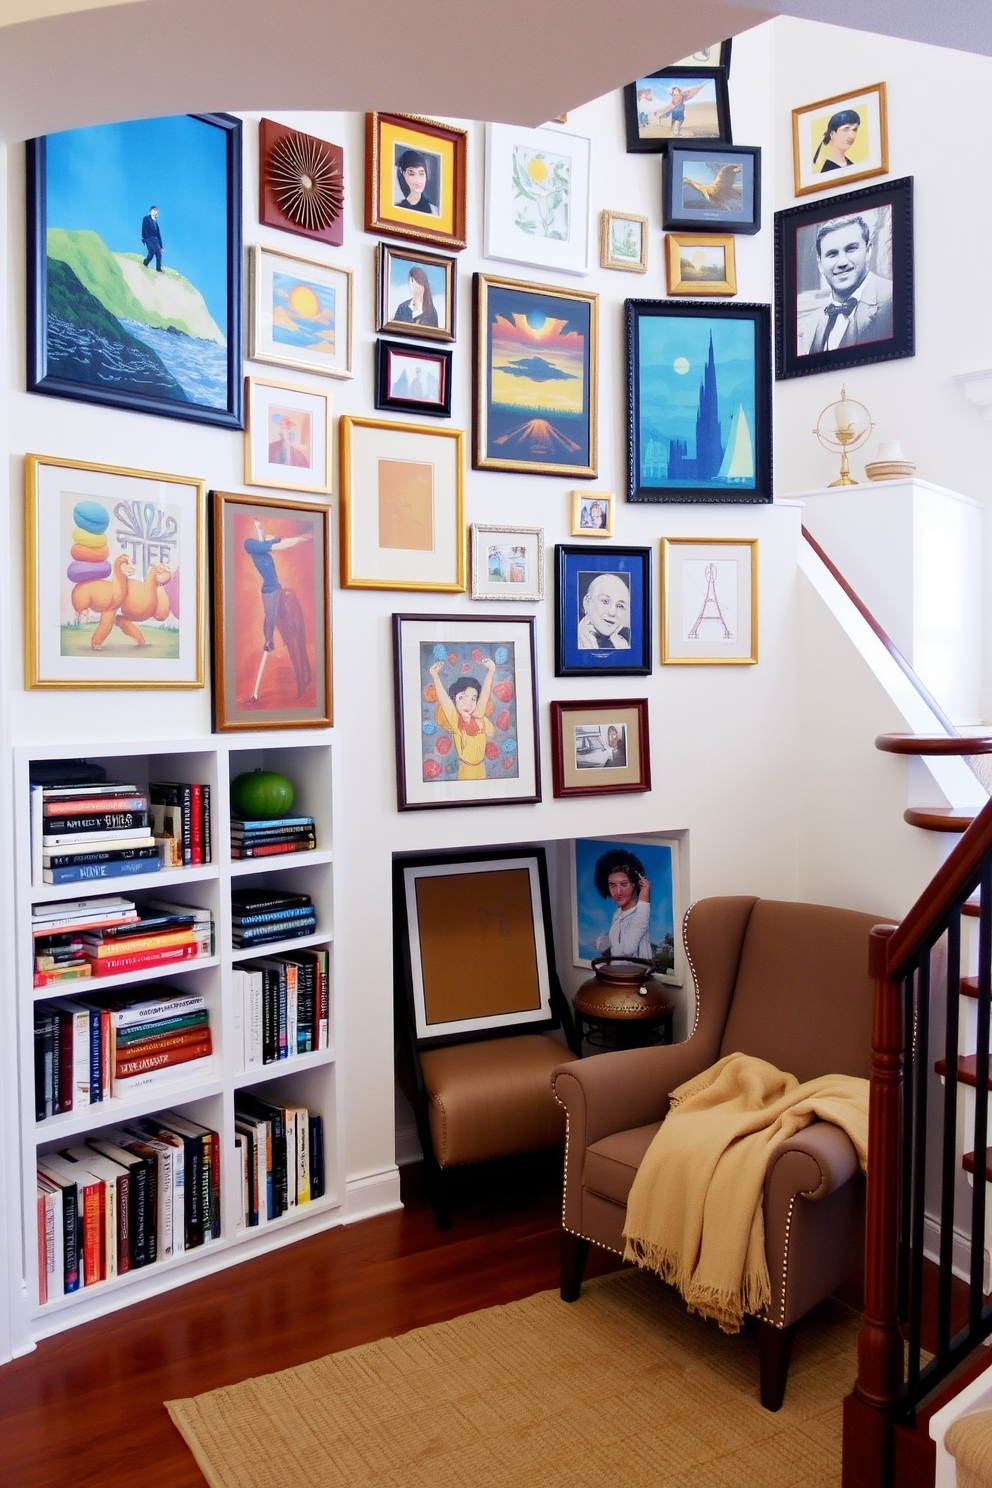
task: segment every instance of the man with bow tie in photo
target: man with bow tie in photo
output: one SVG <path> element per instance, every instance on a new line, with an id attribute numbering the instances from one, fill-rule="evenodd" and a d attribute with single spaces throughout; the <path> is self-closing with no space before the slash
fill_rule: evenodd
<path id="1" fill-rule="evenodd" d="M 867 222 L 860 215 L 824 222 L 816 233 L 816 258 L 823 288 L 800 293 L 797 302 L 797 355 L 802 356 L 844 349 L 890 338 L 893 333 L 892 282 L 869 269 L 872 240 Z"/>

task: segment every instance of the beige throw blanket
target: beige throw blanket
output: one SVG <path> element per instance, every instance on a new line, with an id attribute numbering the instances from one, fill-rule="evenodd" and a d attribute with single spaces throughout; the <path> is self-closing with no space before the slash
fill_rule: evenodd
<path id="1" fill-rule="evenodd" d="M 762 1195 L 767 1163 L 773 1148 L 819 1118 L 841 1127 L 852 1140 L 864 1170 L 867 1154 L 868 1080 L 832 1074 L 802 1084 L 763 1060 L 737 1053 L 726 1057 L 671 1093 L 671 1108 L 640 1165 L 629 1196 L 624 1230 L 625 1258 L 654 1271 L 679 1289 L 691 1310 L 715 1319 L 726 1333 L 739 1331 L 745 1315 L 759 1313 L 772 1296 L 765 1252 Z"/>

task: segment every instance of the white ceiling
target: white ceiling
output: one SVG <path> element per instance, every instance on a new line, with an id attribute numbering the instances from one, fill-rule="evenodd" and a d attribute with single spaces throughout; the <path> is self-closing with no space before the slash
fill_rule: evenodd
<path id="1" fill-rule="evenodd" d="M 777 0 L 773 10 L 728 0 L 415 0 L 158 0 L 118 0 L 101 6 L 92 0 L 0 0 L 0 138 L 10 141 L 86 123 L 188 110 L 386 109 L 537 124 L 702 46 L 746 29 L 779 12 L 992 55 L 992 4 L 987 0 L 875 0 Z M 933 88 L 943 113 L 948 109 L 947 79 L 937 77 Z"/>

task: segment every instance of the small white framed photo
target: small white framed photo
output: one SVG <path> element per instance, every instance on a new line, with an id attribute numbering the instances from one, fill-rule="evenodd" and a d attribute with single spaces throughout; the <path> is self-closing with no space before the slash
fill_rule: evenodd
<path id="1" fill-rule="evenodd" d="M 473 524 L 471 529 L 472 547 L 472 595 L 473 599 L 533 602 L 544 599 L 544 529 Z"/>
<path id="2" fill-rule="evenodd" d="M 249 340 L 248 359 L 340 378 L 352 377 L 352 331 L 353 271 L 286 252 L 277 252 L 257 244 L 250 248 Z"/>
<path id="3" fill-rule="evenodd" d="M 578 274 L 589 272 L 589 241 L 590 139 L 555 128 L 529 129 L 517 126 L 489 123 L 487 127 L 485 198 L 485 255 L 490 258 Z"/>
<path id="4" fill-rule="evenodd" d="M 613 493 L 603 491 L 573 490 L 571 494 L 571 536 L 587 538 L 612 538 L 614 534 L 615 497 Z"/>
<path id="5" fill-rule="evenodd" d="M 662 663 L 680 665 L 755 664 L 758 659 L 758 540 L 745 538 L 712 539 L 664 538 L 661 544 L 662 574 Z"/>
<path id="6" fill-rule="evenodd" d="M 246 380 L 245 484 L 330 495 L 332 478 L 330 434 L 332 401 L 330 393 L 249 376 Z"/>
<path id="7" fill-rule="evenodd" d="M 643 273 L 647 270 L 648 225 L 647 218 L 633 214 L 603 209 L 601 214 L 600 263 L 602 268 Z"/>

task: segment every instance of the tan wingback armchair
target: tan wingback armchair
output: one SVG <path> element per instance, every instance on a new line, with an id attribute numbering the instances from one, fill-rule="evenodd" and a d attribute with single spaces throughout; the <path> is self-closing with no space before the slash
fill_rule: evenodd
<path id="1" fill-rule="evenodd" d="M 611 1053 L 559 1067 L 553 1076 L 555 1094 L 567 1114 L 562 1246 L 561 1296 L 568 1302 L 578 1297 L 590 1242 L 622 1254 L 626 1200 L 639 1164 L 669 1107 L 669 1092 L 731 1052 L 744 1052 L 764 1059 L 805 1081 L 829 1072 L 868 1077 L 873 993 L 868 974 L 868 932 L 885 918 L 831 907 L 737 896 L 698 900 L 684 917 L 684 941 L 696 991 L 689 1038 L 680 1044 Z M 840 1128 L 819 1121 L 773 1150 L 766 1173 L 763 1203 L 772 1302 L 759 1321 L 761 1401 L 771 1411 L 782 1404 L 795 1322 L 857 1271 L 863 1260 L 864 1183 L 853 1144 Z"/>

